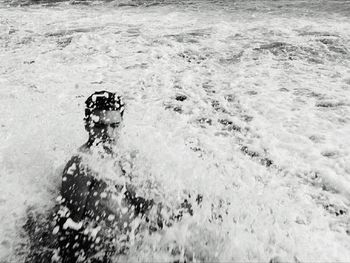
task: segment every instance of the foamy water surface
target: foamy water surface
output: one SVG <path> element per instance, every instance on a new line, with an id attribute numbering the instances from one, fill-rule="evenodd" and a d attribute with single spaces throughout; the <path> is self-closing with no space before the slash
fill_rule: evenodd
<path id="1" fill-rule="evenodd" d="M 308 262 L 350 262 L 349 200 L 350 196 L 350 7 L 347 1 L 302 1 L 182 2 L 152 2 L 130 6 L 130 2 L 95 3 L 88 6 L 62 3 L 53 6 L 37 5 L 24 7 L 2 6 L 0 10 L 0 82 L 1 128 L 0 253 L 2 262 L 20 262 L 26 252 L 18 253 L 27 239 L 22 230 L 28 208 L 43 213 L 52 207 L 59 190 L 62 167 L 74 152 L 87 139 L 82 121 L 85 98 L 96 90 L 112 90 L 124 95 L 127 103 L 124 128 L 120 140 L 120 151 L 124 153 L 136 152 L 133 171 L 139 178 L 150 179 L 158 183 L 167 202 L 181 198 L 184 192 L 204 195 L 202 206 L 195 208 L 194 216 L 188 217 L 172 228 L 131 245 L 129 253 L 118 259 L 124 261 L 172 261 L 166 249 L 174 243 L 197 260 L 214 262 L 245 261 L 266 262 L 277 256 L 280 260 Z"/>

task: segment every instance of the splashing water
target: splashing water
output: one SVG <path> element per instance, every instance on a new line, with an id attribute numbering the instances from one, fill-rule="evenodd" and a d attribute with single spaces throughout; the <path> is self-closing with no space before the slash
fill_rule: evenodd
<path id="1" fill-rule="evenodd" d="M 0 246 L 1 258 L 8 262 L 17 262 L 26 252 L 16 253 L 27 239 L 22 230 L 28 208 L 44 213 L 52 207 L 60 186 L 62 166 L 86 137 L 83 127 L 83 102 L 93 91 L 105 89 L 117 92 L 125 96 L 127 104 L 124 126 L 120 138 L 120 153 L 136 154 L 133 160 L 133 172 L 141 186 L 148 179 L 157 184 L 165 201 L 171 203 L 182 198 L 183 193 L 203 194 L 201 207 L 194 206 L 194 215 L 187 217 L 171 228 L 151 236 L 146 236 L 130 245 L 129 253 L 116 259 L 120 261 L 172 261 L 176 259 L 169 253 L 172 246 L 180 248 L 180 260 L 186 258 L 195 261 L 307 261 L 350 261 L 350 227 L 349 222 L 350 174 L 350 109 L 350 40 L 349 3 L 345 1 L 249 1 L 242 2 L 214 1 L 149 2 L 142 3 L 115 1 L 108 3 L 85 6 L 74 6 L 62 3 L 49 7 L 42 5 L 19 8 L 1 6 L 0 12 L 0 45 L 1 141 Z M 150 194 L 147 189 L 142 189 L 144 195 Z"/>

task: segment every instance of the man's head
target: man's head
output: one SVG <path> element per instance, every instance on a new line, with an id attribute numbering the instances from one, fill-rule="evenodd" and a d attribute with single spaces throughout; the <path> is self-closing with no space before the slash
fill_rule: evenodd
<path id="1" fill-rule="evenodd" d="M 106 91 L 99 91 L 92 94 L 85 102 L 86 106 L 85 111 L 85 128 L 89 133 L 89 140 L 92 142 L 96 141 L 100 141 L 104 143 L 110 143 L 116 140 L 117 138 L 119 127 L 121 124 L 124 112 L 124 103 L 121 96 L 118 96 L 114 93 Z"/>

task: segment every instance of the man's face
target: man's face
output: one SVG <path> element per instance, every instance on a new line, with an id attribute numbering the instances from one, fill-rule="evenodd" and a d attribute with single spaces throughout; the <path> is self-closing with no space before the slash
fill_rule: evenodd
<path id="1" fill-rule="evenodd" d="M 89 133 L 90 138 L 93 138 L 100 141 L 104 143 L 112 143 L 116 140 L 118 136 L 118 132 L 122 121 L 122 117 L 119 111 L 98 110 L 94 110 L 90 117 L 90 122 L 88 123 L 87 130 Z"/>

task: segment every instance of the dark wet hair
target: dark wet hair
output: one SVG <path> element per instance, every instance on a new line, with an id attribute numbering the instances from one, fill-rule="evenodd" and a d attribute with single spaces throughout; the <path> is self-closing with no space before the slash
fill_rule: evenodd
<path id="1" fill-rule="evenodd" d="M 122 117 L 124 113 L 125 105 L 121 96 L 116 95 L 116 93 L 105 91 L 98 91 L 89 96 L 85 102 L 86 106 L 85 111 L 85 116 L 84 120 L 87 121 L 90 119 L 90 116 L 94 110 L 119 111 Z"/>

